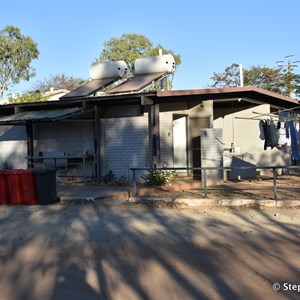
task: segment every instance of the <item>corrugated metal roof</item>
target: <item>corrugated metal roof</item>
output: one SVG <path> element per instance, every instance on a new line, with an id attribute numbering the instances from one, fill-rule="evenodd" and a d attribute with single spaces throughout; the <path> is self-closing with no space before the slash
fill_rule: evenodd
<path id="1" fill-rule="evenodd" d="M 47 110 L 35 111 L 31 111 L 23 112 L 6 116 L 0 118 L 0 123 L 6 123 L 4 124 L 11 123 L 18 123 L 33 120 L 54 120 L 73 115 L 73 114 L 83 111 L 79 108 L 67 108 L 63 109 Z"/>
<path id="2" fill-rule="evenodd" d="M 224 105 L 224 100 L 228 100 L 228 102 L 239 99 L 251 102 L 251 100 L 257 101 L 257 104 L 269 104 L 274 107 L 287 108 L 293 108 L 300 105 L 298 100 L 259 88 L 251 86 L 246 86 L 242 87 L 230 87 L 207 89 L 182 90 L 164 91 L 157 91 L 158 102 L 160 103 L 164 102 L 167 103 L 185 101 L 190 101 L 197 100 L 195 101 L 213 100 L 215 108 L 221 101 Z"/>

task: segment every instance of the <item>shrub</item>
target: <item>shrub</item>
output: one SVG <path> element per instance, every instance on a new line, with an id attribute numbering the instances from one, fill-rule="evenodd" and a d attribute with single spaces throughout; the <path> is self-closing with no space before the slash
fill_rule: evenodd
<path id="1" fill-rule="evenodd" d="M 120 177 L 115 179 L 114 181 L 116 185 L 121 186 L 129 186 L 132 184 L 123 176 Z"/>
<path id="2" fill-rule="evenodd" d="M 153 186 L 157 186 L 170 185 L 173 180 L 178 176 L 175 170 L 156 170 L 154 171 L 149 171 L 149 174 L 145 175 L 147 176 L 142 176 L 143 180 L 144 178 L 146 182 L 146 185 Z"/>
<path id="3" fill-rule="evenodd" d="M 111 171 L 113 170 L 109 170 L 108 173 L 103 176 L 103 180 L 106 184 L 114 182 L 116 178 L 113 172 Z"/>

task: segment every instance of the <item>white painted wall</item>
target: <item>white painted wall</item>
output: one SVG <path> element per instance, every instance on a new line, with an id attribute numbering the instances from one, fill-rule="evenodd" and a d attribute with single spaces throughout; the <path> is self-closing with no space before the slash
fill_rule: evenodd
<path id="1" fill-rule="evenodd" d="M 10 164 L 13 168 L 18 169 L 22 169 L 27 168 L 27 161 L 25 158 L 27 155 L 27 145 L 26 130 L 25 126 L 0 126 L 0 162 L 6 162 Z"/>
<path id="2" fill-rule="evenodd" d="M 270 113 L 270 107 L 267 103 L 256 107 L 248 109 L 235 113 L 226 115 L 224 118 L 219 118 L 214 121 L 214 128 L 223 128 L 223 142 L 225 143 L 224 148 L 230 148 L 232 143 L 240 150 L 239 157 L 243 156 L 253 163 L 259 166 L 268 165 L 289 165 L 290 161 L 289 148 L 282 151 L 275 148 L 264 150 L 264 140 L 260 139 L 259 121 L 253 120 L 238 119 L 235 117 L 256 118 L 259 116 L 253 113 L 253 111 L 260 113 Z"/>
<path id="3" fill-rule="evenodd" d="M 187 122 L 186 117 L 181 117 L 173 121 L 173 141 L 174 161 L 174 167 L 186 167 L 187 165 Z"/>
<path id="4" fill-rule="evenodd" d="M 36 155 L 40 151 L 62 151 L 67 152 L 71 154 L 81 154 L 88 150 L 89 154 L 94 152 L 93 132 L 93 122 L 81 122 L 69 121 L 65 122 L 61 121 L 59 122 L 36 123 L 34 130 L 35 148 Z"/>
<path id="5" fill-rule="evenodd" d="M 93 122 L 88 122 L 62 121 L 60 122 L 37 123 L 34 128 L 34 148 L 35 155 L 39 155 L 39 152 L 57 151 L 61 151 L 71 155 L 81 155 L 86 152 L 93 154 L 94 152 L 93 127 Z M 83 174 L 82 165 L 78 164 L 70 165 L 67 174 L 70 177 Z M 86 166 L 87 176 L 92 176 L 94 171 L 94 159 L 88 159 Z"/>

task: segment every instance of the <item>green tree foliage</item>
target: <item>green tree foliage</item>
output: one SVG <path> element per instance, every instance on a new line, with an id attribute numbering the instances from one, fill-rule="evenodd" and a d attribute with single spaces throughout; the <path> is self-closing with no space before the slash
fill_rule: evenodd
<path id="1" fill-rule="evenodd" d="M 293 73 L 293 70 L 289 68 L 275 68 L 263 67 L 259 66 L 252 66 L 248 69 L 243 70 L 244 85 L 246 85 L 258 87 L 287 96 L 289 96 L 294 92 L 296 96 L 300 96 L 300 75 Z M 228 67 L 227 67 L 223 73 L 214 73 L 211 79 L 214 81 L 211 87 L 218 88 L 226 86 L 230 86 L 235 87 L 240 86 L 240 73 L 238 64 L 235 63 Z"/>
<path id="2" fill-rule="evenodd" d="M 119 38 L 112 38 L 108 41 L 104 43 L 103 49 L 99 57 L 93 63 L 101 62 L 105 62 L 123 60 L 127 63 L 131 73 L 133 73 L 134 63 L 137 58 L 140 58 L 158 55 L 160 49 L 162 49 L 163 54 L 169 53 L 173 55 L 176 63 L 178 66 L 181 62 L 180 55 L 175 54 L 173 51 L 165 49 L 162 45 L 153 46 L 153 44 L 148 38 L 143 35 L 137 34 L 124 34 Z"/>
<path id="3" fill-rule="evenodd" d="M 285 92 L 281 89 L 284 87 L 284 77 L 282 73 L 281 75 L 281 70 L 277 68 L 272 68 L 256 66 L 251 66 L 249 70 L 244 70 L 244 79 L 245 85 L 249 85 L 254 86 L 278 93 L 282 94 Z"/>
<path id="4" fill-rule="evenodd" d="M 9 25 L 0 31 L 0 99 L 2 98 L 5 90 L 7 90 L 10 85 L 18 84 L 22 80 L 28 80 L 35 75 L 35 71 L 30 65 L 33 59 L 37 59 L 39 55 L 37 44 L 33 41 L 31 37 L 22 35 L 19 28 Z"/>
<path id="5" fill-rule="evenodd" d="M 57 74 L 55 75 L 51 75 L 49 79 L 46 79 L 42 81 L 39 81 L 33 85 L 32 90 L 36 90 L 40 92 L 44 92 L 49 91 L 52 87 L 56 90 L 61 89 L 65 89 L 70 91 L 73 90 L 87 82 L 87 80 L 80 78 L 76 78 L 71 76 L 67 76 L 64 74 Z"/>
<path id="6" fill-rule="evenodd" d="M 240 85 L 239 70 L 239 65 L 234 63 L 230 66 L 225 68 L 225 71 L 222 73 L 213 73 L 213 75 L 211 78 L 214 82 L 211 86 L 211 87 L 216 88 L 218 88 L 226 86 L 236 87 Z"/>
<path id="7" fill-rule="evenodd" d="M 34 92 L 36 93 L 28 93 L 20 95 L 14 96 L 9 96 L 8 101 L 10 103 L 22 103 L 35 102 L 39 102 L 48 101 L 48 100 L 50 96 L 46 96 L 43 94 L 39 92 Z"/>

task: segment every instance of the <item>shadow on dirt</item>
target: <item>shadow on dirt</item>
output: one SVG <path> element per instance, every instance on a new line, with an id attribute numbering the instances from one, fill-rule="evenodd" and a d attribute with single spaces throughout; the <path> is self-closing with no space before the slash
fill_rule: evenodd
<path id="1" fill-rule="evenodd" d="M 237 209 L 224 211 L 180 209 L 176 207 L 154 207 L 150 205 L 125 205 L 114 207 L 95 205 L 56 205 L 47 206 L 0 206 L 0 281 L 1 299 L 7 300 L 24 299 L 215 299 L 260 299 L 264 298 L 281 299 L 283 295 L 292 299 L 299 295 L 291 292 L 283 294 L 272 290 L 272 283 L 292 282 L 299 277 L 300 229 L 299 222 L 281 220 L 269 212 L 262 210 L 247 210 Z M 298 210 L 290 210 L 292 215 L 299 219 Z"/>

